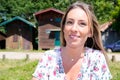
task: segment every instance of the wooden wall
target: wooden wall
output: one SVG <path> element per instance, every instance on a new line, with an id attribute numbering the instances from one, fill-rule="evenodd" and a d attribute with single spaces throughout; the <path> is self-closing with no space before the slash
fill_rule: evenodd
<path id="1" fill-rule="evenodd" d="M 52 48 L 54 48 L 54 38 L 50 38 L 50 33 L 49 29 L 55 29 L 59 28 L 50 24 L 45 24 L 47 25 L 41 26 L 38 28 L 39 32 L 39 48 L 47 49 Z M 53 33 L 53 35 L 54 35 L 54 34 Z"/>
<path id="2" fill-rule="evenodd" d="M 56 29 L 60 28 L 60 24 L 63 14 L 58 13 L 53 11 L 49 11 L 47 12 L 46 12 L 42 14 L 41 13 L 38 17 L 37 15 L 38 19 L 38 25 L 39 23 L 38 32 L 38 40 L 39 38 L 38 45 L 39 49 L 48 49 L 56 47 L 54 45 L 54 38 L 51 38 L 52 35 L 50 35 L 51 33 L 47 31 L 50 29 Z M 54 37 L 54 34 L 53 35 Z"/>
<path id="3" fill-rule="evenodd" d="M 15 21 L 14 21 L 8 24 L 7 25 L 6 29 L 7 31 L 6 46 L 7 49 L 22 49 L 29 50 L 33 49 L 32 44 L 32 32 L 30 31 L 30 27 L 28 25 L 21 21 L 17 20 Z"/>

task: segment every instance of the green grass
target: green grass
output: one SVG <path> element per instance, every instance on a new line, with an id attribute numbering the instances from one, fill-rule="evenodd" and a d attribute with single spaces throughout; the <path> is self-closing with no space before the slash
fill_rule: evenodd
<path id="1" fill-rule="evenodd" d="M 0 60 L 0 80 L 31 80 L 32 76 L 32 72 L 33 73 L 38 62 L 38 60 L 27 60 L 29 61 L 23 60 L 3 60 L 5 61 Z M 115 63 L 111 62 L 110 63 L 110 70 L 112 74 L 113 78 L 112 80 L 120 80 L 120 62 L 113 62 Z"/>
<path id="2" fill-rule="evenodd" d="M 110 66 L 109 64 L 110 68 L 110 70 L 112 74 L 113 78 L 112 80 L 120 80 L 120 62 L 110 62 Z"/>
<path id="3" fill-rule="evenodd" d="M 0 60 L 0 80 L 31 80 L 32 76 L 32 72 L 33 73 L 38 61 L 36 60 L 37 61 L 32 61 L 18 60 L 6 60 L 4 61 Z"/>

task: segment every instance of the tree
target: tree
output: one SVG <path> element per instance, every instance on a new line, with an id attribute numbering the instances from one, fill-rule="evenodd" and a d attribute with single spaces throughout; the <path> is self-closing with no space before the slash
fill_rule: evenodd
<path id="1" fill-rule="evenodd" d="M 34 20 L 33 13 L 38 12 L 40 10 L 47 9 L 45 8 L 53 7 L 60 10 L 65 11 L 68 6 L 69 5 L 76 1 L 77 0 L 0 0 L 0 22 L 6 19 L 12 18 L 12 17 L 16 16 L 20 16 L 24 18 L 33 22 L 34 22 Z M 92 5 L 95 11 L 95 13 L 100 23 L 103 23 L 107 21 L 111 20 L 115 18 L 116 15 L 116 18 L 119 13 L 120 5 L 120 0 L 82 0 L 80 1 L 84 1 Z"/>
<path id="2" fill-rule="evenodd" d="M 119 29 L 120 23 L 120 0 L 116 0 L 114 3 L 114 9 L 111 13 L 111 14 L 113 18 L 114 20 L 115 18 L 115 22 L 111 25 L 113 29 L 119 32 L 120 34 L 120 27 Z"/>

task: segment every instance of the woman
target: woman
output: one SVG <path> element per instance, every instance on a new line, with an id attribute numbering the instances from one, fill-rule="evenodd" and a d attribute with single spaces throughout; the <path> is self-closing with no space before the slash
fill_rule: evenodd
<path id="1" fill-rule="evenodd" d="M 75 3 L 74 3 L 69 7 L 64 16 L 61 25 L 61 48 L 48 51 L 43 56 L 39 62 L 39 63 L 33 75 L 33 80 L 109 80 L 111 79 L 111 75 L 109 69 L 107 65 L 105 52 L 102 44 L 100 31 L 99 30 L 99 26 L 96 18 L 92 10 L 91 6 L 85 3 L 81 2 L 77 2 Z"/>

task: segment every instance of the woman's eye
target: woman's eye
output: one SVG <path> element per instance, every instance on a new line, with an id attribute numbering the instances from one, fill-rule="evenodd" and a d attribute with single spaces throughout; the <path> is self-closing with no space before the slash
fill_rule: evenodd
<path id="1" fill-rule="evenodd" d="M 84 23 L 80 23 L 79 25 L 82 26 L 86 26 L 88 24 Z"/>
<path id="2" fill-rule="evenodd" d="M 67 21 L 66 24 L 68 25 L 72 25 L 74 23 L 71 21 Z"/>

